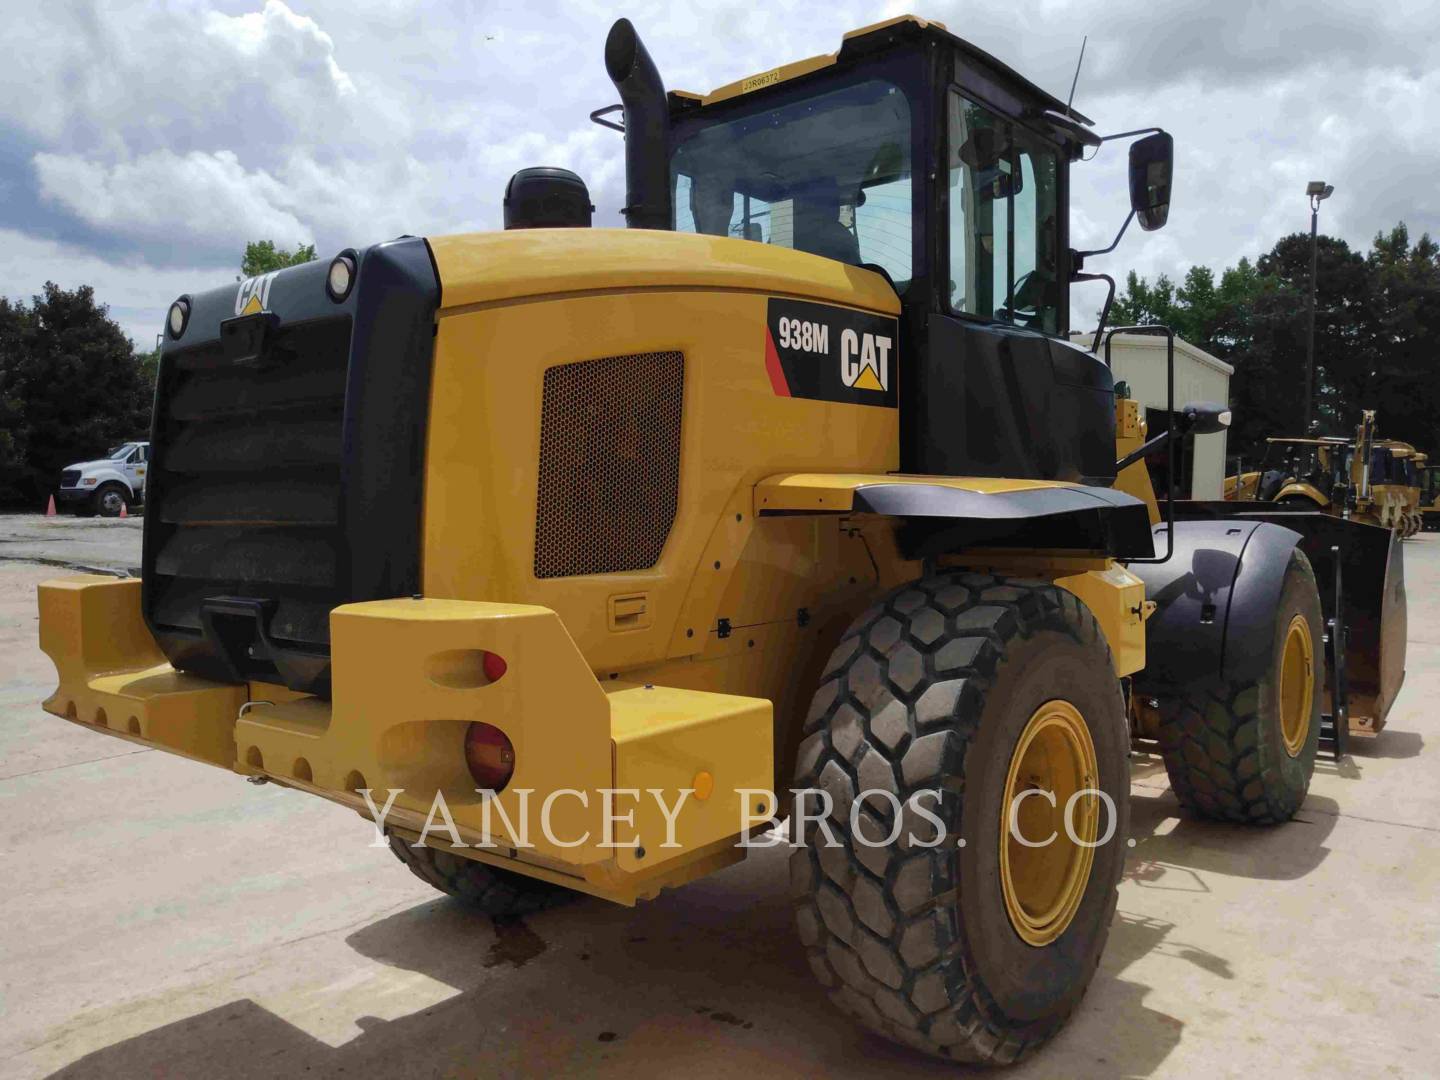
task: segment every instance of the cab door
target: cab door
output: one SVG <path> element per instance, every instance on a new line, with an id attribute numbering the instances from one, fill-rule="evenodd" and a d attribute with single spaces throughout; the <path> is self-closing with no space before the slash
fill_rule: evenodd
<path id="1" fill-rule="evenodd" d="M 1066 340 L 1065 161 L 1061 147 L 956 87 L 947 91 L 946 156 L 948 163 L 942 200 L 947 269 L 936 309 L 928 314 L 920 359 L 905 379 L 910 454 L 901 460 L 906 471 L 947 475 L 994 476 L 1111 485 L 1115 474 L 1115 404 L 1113 376 L 1101 360 Z"/>
<path id="2" fill-rule="evenodd" d="M 147 470 L 147 449 L 143 447 L 136 447 L 125 460 L 122 466 L 122 471 L 135 496 L 139 497 L 143 491 L 144 477 Z"/>

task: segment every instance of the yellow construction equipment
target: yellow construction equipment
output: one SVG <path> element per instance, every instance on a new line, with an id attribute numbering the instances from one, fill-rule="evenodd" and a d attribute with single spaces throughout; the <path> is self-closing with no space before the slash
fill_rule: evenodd
<path id="1" fill-rule="evenodd" d="M 1440 528 L 1440 465 L 1428 465 L 1428 455 L 1421 454 L 1417 459 L 1417 469 L 1420 486 L 1420 510 L 1422 521 L 1422 528 L 1428 532 Z"/>
<path id="2" fill-rule="evenodd" d="M 1228 501 L 1263 501 L 1302 506 L 1395 530 L 1403 539 L 1414 535 L 1423 526 L 1420 517 L 1421 481 L 1413 445 L 1375 437 L 1375 411 L 1366 409 L 1352 439 L 1329 436 L 1316 438 L 1268 437 L 1265 454 L 1257 470 L 1230 475 L 1224 481 L 1224 498 Z"/>
<path id="3" fill-rule="evenodd" d="M 1376 441 L 1372 455 L 1371 478 L 1376 515 L 1381 524 L 1394 529 L 1407 539 L 1421 529 L 1418 514 L 1420 493 L 1419 480 L 1413 459 L 1416 450 L 1410 444 L 1393 440 Z"/>
<path id="4" fill-rule="evenodd" d="M 1125 862 L 1131 742 L 1159 751 L 1183 805 L 1201 816 L 1254 824 L 1286 821 L 1302 803 L 1320 746 L 1339 754 L 1351 730 L 1378 731 L 1403 675 L 1405 610 L 1398 552 L 1387 533 L 1328 516 L 1240 503 L 1185 505 L 1150 491 L 1142 459 L 1228 425 L 1224 405 L 1185 403 L 1154 433 L 1116 390 L 1099 332 L 1090 351 L 1070 344 L 1070 283 L 1100 279 L 1069 244 L 1069 169 L 1105 144 L 1082 116 L 942 26 L 906 16 L 846 34 L 838 50 L 703 93 L 667 92 L 629 21 L 615 23 L 604 56 L 622 102 L 594 115 L 625 134 L 628 230 L 594 229 L 584 182 L 562 169 L 523 169 L 508 185 L 504 231 L 388 242 L 177 298 L 167 321 L 156 399 L 141 579 L 66 578 L 40 587 L 40 641 L 60 673 L 46 709 L 91 730 L 329 799 L 375 820 L 398 857 L 426 881 L 494 914 L 519 914 L 578 891 L 629 905 L 738 861 L 788 818 L 798 930 L 817 978 L 839 1007 L 886 1036 L 950 1060 L 1011 1063 L 1046 1041 L 1074 1011 L 1102 955 Z M 1130 219 L 1152 231 L 1169 215 L 1171 136 L 1151 129 L 1129 144 Z"/>

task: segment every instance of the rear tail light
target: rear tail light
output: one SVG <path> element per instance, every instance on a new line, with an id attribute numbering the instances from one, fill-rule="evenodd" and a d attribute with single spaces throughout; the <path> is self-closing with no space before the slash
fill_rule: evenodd
<path id="1" fill-rule="evenodd" d="M 464 747 L 467 766 L 478 788 L 491 790 L 498 792 L 504 789 L 513 775 L 515 764 L 514 746 L 504 732 L 492 725 L 481 722 L 472 722 L 467 729 Z"/>
<path id="2" fill-rule="evenodd" d="M 496 682 L 504 676 L 507 670 L 507 664 L 503 657 L 495 653 L 486 651 L 483 656 L 482 665 L 485 677 L 490 684 Z"/>

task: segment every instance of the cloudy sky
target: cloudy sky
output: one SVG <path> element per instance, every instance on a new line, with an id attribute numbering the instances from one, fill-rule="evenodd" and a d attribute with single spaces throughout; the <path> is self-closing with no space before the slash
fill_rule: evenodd
<path id="1" fill-rule="evenodd" d="M 321 254 L 405 233 L 436 234 L 498 227 L 504 181 L 518 167 L 545 163 L 573 168 L 588 181 L 603 224 L 618 224 L 623 185 L 620 136 L 589 124 L 588 111 L 616 99 L 601 63 L 604 35 L 617 14 L 634 20 L 670 87 L 701 91 L 797 58 L 835 50 L 843 31 L 907 10 L 939 20 L 1064 98 L 1083 35 L 1090 40 L 1075 104 L 1109 131 L 1159 124 L 1177 136 L 1177 184 L 1169 227 L 1157 234 L 1133 233 L 1103 265 L 1113 272 L 1181 272 L 1194 261 L 1220 266 L 1267 249 L 1284 233 L 1309 228 L 1303 187 L 1310 178 L 1327 178 L 1338 190 L 1322 213 L 1323 228 L 1359 246 L 1398 220 L 1440 234 L 1440 5 L 1431 0 L 1097 0 L 757 3 L 632 0 L 622 5 L 464 0 L 168 0 L 161 2 L 0 0 L 7 54 L 0 66 L 0 296 L 29 297 L 48 279 L 69 287 L 88 282 L 138 344 L 150 343 L 174 295 L 231 279 L 247 239 L 316 243 Z M 1104 247 L 1125 212 L 1123 150 L 1111 149 L 1076 173 L 1076 243 Z"/>

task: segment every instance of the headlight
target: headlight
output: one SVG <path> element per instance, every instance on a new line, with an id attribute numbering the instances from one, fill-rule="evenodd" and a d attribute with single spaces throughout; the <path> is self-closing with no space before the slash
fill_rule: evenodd
<path id="1" fill-rule="evenodd" d="M 345 252 L 333 259 L 328 271 L 326 283 L 327 292 L 334 302 L 341 303 L 347 298 L 354 284 L 356 265 L 354 256 Z"/>
<path id="2" fill-rule="evenodd" d="M 88 477 L 90 478 L 82 478 L 81 483 L 84 486 L 93 486 L 98 482 L 98 478 Z"/>
<path id="3" fill-rule="evenodd" d="M 187 298 L 182 297 L 174 302 L 170 307 L 167 322 L 169 331 L 172 338 L 177 340 L 182 336 L 187 325 L 190 311 L 190 306 Z"/>

